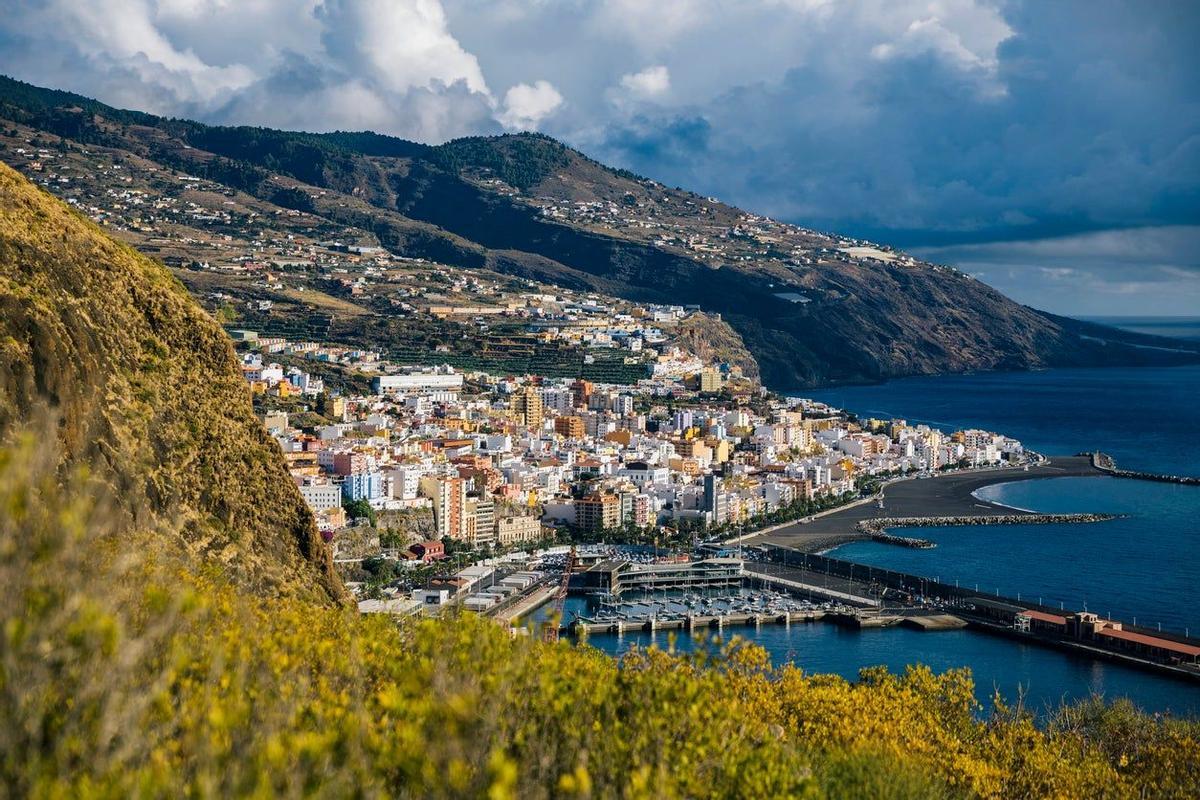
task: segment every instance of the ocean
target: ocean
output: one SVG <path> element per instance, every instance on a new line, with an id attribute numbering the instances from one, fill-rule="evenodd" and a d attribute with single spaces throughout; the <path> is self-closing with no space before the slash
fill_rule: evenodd
<path id="1" fill-rule="evenodd" d="M 1155 317 L 1133 316 L 1088 317 L 1087 320 L 1139 333 L 1200 341 L 1200 317 Z"/>
<path id="2" fill-rule="evenodd" d="M 1096 524 L 912 529 L 904 532 L 939 542 L 933 550 L 913 550 L 860 541 L 836 549 L 836 556 L 1036 599 L 1163 627 L 1200 633 L 1200 488 L 1096 476 L 1020 482 L 981 489 L 987 500 L 1045 512 L 1104 511 L 1128 516 Z M 1014 436 L 1033 449 L 1052 455 L 1100 449 L 1114 456 L 1121 467 L 1177 474 L 1200 475 L 1200 425 L 1196 421 L 1200 367 L 1054 370 L 905 379 L 874 386 L 835 388 L 801 393 L 868 417 L 899 418 L 946 428 L 981 427 Z M 1034 709 L 1095 694 L 1129 698 L 1148 711 L 1200 716 L 1200 685 L 969 631 L 927 633 L 898 629 L 852 632 L 821 624 L 738 629 L 736 633 L 766 648 L 776 662 L 791 661 L 811 672 L 831 672 L 853 679 L 861 667 L 882 664 L 896 671 L 916 662 L 941 670 L 964 666 L 972 668 L 980 701 L 986 705 L 995 689 L 1010 702 L 1020 695 Z M 589 643 L 613 654 L 653 641 L 687 650 L 698 645 L 689 636 L 660 634 L 593 636 Z"/>
<path id="3" fill-rule="evenodd" d="M 1120 467 L 1173 474 L 1200 474 L 1200 425 L 1195 421 L 1200 395 L 1200 366 L 1155 368 L 1061 369 L 1026 372 L 987 373 L 901 379 L 874 386 L 843 387 L 800 392 L 806 396 L 851 410 L 863 417 L 902 418 L 913 424 L 924 423 L 944 428 L 984 427 L 1016 437 L 1027 446 L 1048 454 L 1068 454 L 1099 449 L 1115 457 Z"/>

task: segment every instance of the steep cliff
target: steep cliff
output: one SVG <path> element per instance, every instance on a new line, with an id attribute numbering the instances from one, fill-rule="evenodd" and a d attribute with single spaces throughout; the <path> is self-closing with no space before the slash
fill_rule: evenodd
<path id="1" fill-rule="evenodd" d="M 343 593 L 312 517 L 287 472 L 281 452 L 252 412 L 249 393 L 228 338 L 163 266 L 118 243 L 63 204 L 0 163 L 0 434 L 8 433 L 45 409 L 55 416 L 65 458 L 98 471 L 131 520 L 145 514 L 170 518 L 186 549 L 207 562 L 219 564 L 240 583 L 251 589 L 337 598 Z"/>

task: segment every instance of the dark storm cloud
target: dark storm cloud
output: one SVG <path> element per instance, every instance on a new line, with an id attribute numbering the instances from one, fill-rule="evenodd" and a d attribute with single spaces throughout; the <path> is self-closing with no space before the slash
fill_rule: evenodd
<path id="1" fill-rule="evenodd" d="M 1165 258 L 1136 255 L 1192 240 L 1170 233 L 1200 218 L 1200 3 L 1012 0 L 657 0 L 562 0 L 91 0 L 9 0 L 0 16 L 0 70 L 31 82 L 79 91 L 117 105 L 206 120 L 309 129 L 368 128 L 426 141 L 506 129 L 540 129 L 564 139 L 598 159 L 786 220 L 882 241 L 985 267 L 1008 292 L 1033 296 L 1038 287 L 1076 287 L 1093 304 L 1154 304 L 1195 296 L 1197 277 L 1183 254 Z M 1088 249 L 1113 244 L 1098 234 L 1123 230 L 1134 254 L 1114 261 Z M 1064 289 L 1057 308 L 1070 308 Z"/>
<path id="2" fill-rule="evenodd" d="M 1038 3 L 1005 7 L 1015 34 L 999 44 L 993 89 L 981 90 L 974 74 L 950 67 L 933 53 L 876 60 L 865 54 L 852 80 L 846 80 L 843 62 L 819 61 L 788 71 L 781 81 L 734 88 L 702 106 L 657 121 L 644 115 L 632 124 L 610 124 L 597 146 L 614 160 L 672 183 L 684 182 L 741 204 L 819 227 L 857 232 L 905 244 L 1044 236 L 1121 226 L 1184 224 L 1200 220 L 1200 74 L 1197 69 L 1197 4 Z M 690 151 L 684 119 L 707 121 L 707 145 L 689 161 L 657 159 L 661 152 Z M 648 150 L 645 131 L 656 126 L 662 134 Z M 679 146 L 666 139 L 678 128 Z"/>

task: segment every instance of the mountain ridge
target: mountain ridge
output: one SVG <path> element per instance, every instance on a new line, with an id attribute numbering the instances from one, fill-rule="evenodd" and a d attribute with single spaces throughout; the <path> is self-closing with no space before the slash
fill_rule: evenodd
<path id="1" fill-rule="evenodd" d="M 121 148 L 291 208 L 370 231 L 389 251 L 457 266 L 482 267 L 526 278 L 643 301 L 692 304 L 722 316 L 745 342 L 769 386 L 792 388 L 877 381 L 909 375 L 1000 369 L 1183 363 L 1200 362 L 1200 347 L 1082 322 L 1019 305 L 992 288 L 952 268 L 926 263 L 885 247 L 781 223 L 599 163 L 541 133 L 465 138 L 433 146 L 368 132 L 294 133 L 263 128 L 212 126 L 111 109 L 96 101 L 0 79 L 0 119 L 8 118 L 72 140 Z"/>

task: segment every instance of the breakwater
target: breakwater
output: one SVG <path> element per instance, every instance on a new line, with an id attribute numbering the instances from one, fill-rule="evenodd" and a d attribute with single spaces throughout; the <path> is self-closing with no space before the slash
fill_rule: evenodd
<path id="1" fill-rule="evenodd" d="M 1200 477 L 1164 474 L 1122 469 L 1118 468 L 1112 457 L 1101 452 L 1086 454 L 1090 455 L 1094 467 L 1110 476 L 1140 480 L 1178 484 L 1200 486 Z"/>
<path id="2" fill-rule="evenodd" d="M 913 537 L 905 537 L 887 533 L 882 531 L 866 530 L 864 524 L 860 522 L 859 529 L 869 533 L 872 540 L 882 543 L 917 549 L 931 549 L 936 547 L 936 543 L 930 540 Z"/>
<path id="3" fill-rule="evenodd" d="M 1115 519 L 1118 515 L 1097 513 L 1043 514 L 1023 513 L 1022 514 L 909 517 L 883 517 L 860 521 L 856 526 L 859 531 L 881 541 L 880 536 L 888 537 L 889 543 L 906 544 L 904 546 L 926 548 L 934 543 L 919 544 L 927 540 L 900 537 L 884 533 L 887 529 L 913 527 L 969 526 L 982 525 L 1092 523 Z"/>
<path id="4" fill-rule="evenodd" d="M 1125 632 L 1117 637 L 1086 637 L 1067 628 L 1067 618 L 1079 614 L 1018 597 L 1010 597 L 945 583 L 937 579 L 893 571 L 765 543 L 766 562 L 747 562 L 747 573 L 770 575 L 774 580 L 802 583 L 818 587 L 825 596 L 834 594 L 825 587 L 836 587 L 838 594 L 848 597 L 874 597 L 882 615 L 892 606 L 910 607 L 914 600 L 966 620 L 974 629 L 1067 650 L 1089 657 L 1111 659 L 1200 682 L 1200 638 L 1134 624 L 1099 620 L 1098 615 L 1091 615 L 1100 627 Z M 1028 616 L 1030 611 L 1041 612 L 1043 620 L 1057 620 L 1057 630 L 1044 625 L 1019 627 L 1017 616 Z"/>

